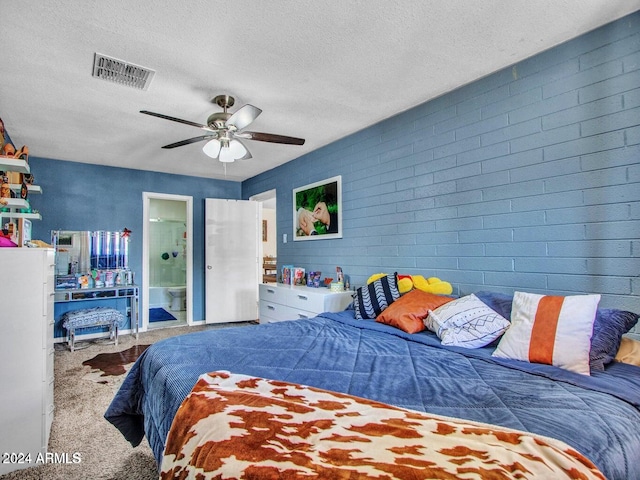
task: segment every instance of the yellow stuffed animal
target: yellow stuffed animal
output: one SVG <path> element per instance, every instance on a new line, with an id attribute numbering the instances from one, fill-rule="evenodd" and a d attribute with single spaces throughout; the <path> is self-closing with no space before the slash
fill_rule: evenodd
<path id="1" fill-rule="evenodd" d="M 427 279 L 420 275 L 413 275 L 412 278 L 414 287 L 420 290 L 430 293 L 445 295 L 451 294 L 453 290 L 451 284 L 440 279 L 436 277 L 431 277 Z"/>
<path id="2" fill-rule="evenodd" d="M 389 274 L 383 273 L 378 273 L 370 276 L 367 281 L 367 284 L 369 284 L 380 278 L 384 277 L 385 276 Z"/>
<path id="3" fill-rule="evenodd" d="M 421 275 L 402 275 L 398 274 L 398 287 L 399 293 L 403 294 L 408 292 L 415 288 L 430 293 L 448 295 L 452 293 L 453 289 L 451 284 L 436 277 L 430 277 L 427 279 Z M 366 284 L 369 284 L 378 279 L 388 275 L 385 273 L 378 273 L 369 277 Z"/>

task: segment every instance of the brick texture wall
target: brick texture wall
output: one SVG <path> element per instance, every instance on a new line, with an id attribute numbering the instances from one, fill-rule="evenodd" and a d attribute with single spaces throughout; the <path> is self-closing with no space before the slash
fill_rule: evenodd
<path id="1" fill-rule="evenodd" d="M 639 12 L 435 99 L 242 183 L 244 198 L 275 187 L 277 194 L 278 262 L 321 271 L 331 277 L 339 264 L 356 287 L 376 272 L 394 272 L 437 276 L 452 283 L 458 295 L 479 290 L 549 292 L 560 294 L 599 292 L 604 296 L 601 305 L 640 311 L 640 38 L 640 16 Z M 342 174 L 343 196 L 343 239 L 293 242 L 292 188 Z M 289 243 L 282 243 L 282 233 L 289 235 Z"/>

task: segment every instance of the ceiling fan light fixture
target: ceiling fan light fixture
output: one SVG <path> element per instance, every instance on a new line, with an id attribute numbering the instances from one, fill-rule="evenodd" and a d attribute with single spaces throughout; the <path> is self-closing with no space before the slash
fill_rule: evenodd
<path id="1" fill-rule="evenodd" d="M 244 145 L 239 141 L 233 138 L 229 143 L 229 149 L 235 159 L 240 159 L 244 157 L 248 152 Z"/>
<path id="2" fill-rule="evenodd" d="M 224 137 L 220 139 L 213 139 L 205 144 L 202 150 L 208 156 L 212 158 L 216 158 L 220 161 L 225 163 L 232 162 L 238 159 L 244 158 L 248 153 L 247 149 L 245 147 L 240 141 L 233 139 L 229 140 Z"/>
<path id="3" fill-rule="evenodd" d="M 202 149 L 204 153 L 208 156 L 212 158 L 217 158 L 220 153 L 221 149 L 221 142 L 217 139 L 212 139 L 204 145 Z"/>
<path id="4" fill-rule="evenodd" d="M 221 148 L 220 153 L 218 160 L 221 162 L 226 163 L 234 162 L 235 158 L 232 152 L 231 151 L 228 147 L 225 147 Z"/>

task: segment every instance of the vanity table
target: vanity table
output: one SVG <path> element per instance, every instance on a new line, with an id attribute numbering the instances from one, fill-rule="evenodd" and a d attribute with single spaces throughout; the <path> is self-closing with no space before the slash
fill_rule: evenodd
<path id="1" fill-rule="evenodd" d="M 124 330 L 128 324 L 131 331 L 137 338 L 139 331 L 139 287 L 133 283 L 133 275 L 128 266 L 129 231 L 122 232 L 110 231 L 69 231 L 61 230 L 52 232 L 52 242 L 56 253 L 55 275 L 54 310 L 55 315 L 54 334 L 55 341 L 64 341 L 68 335 L 63 325 L 63 317 L 67 312 L 102 307 L 116 310 L 130 320 L 123 325 Z M 106 324 L 98 319 L 93 323 L 87 319 L 86 323 L 79 321 L 78 325 L 85 337 L 93 338 L 104 335 Z"/>
<path id="2" fill-rule="evenodd" d="M 100 288 L 74 289 L 56 289 L 54 293 L 54 301 L 56 305 L 56 322 L 54 328 L 54 336 L 64 338 L 66 334 L 65 329 L 62 327 L 61 316 L 68 311 L 83 308 L 88 308 L 96 306 L 107 306 L 122 310 L 122 302 L 130 319 L 130 327 L 133 334 L 138 338 L 139 330 L 139 317 L 138 313 L 139 289 L 138 285 L 123 285 L 119 286 Z M 95 331 L 101 327 L 88 327 Z"/>

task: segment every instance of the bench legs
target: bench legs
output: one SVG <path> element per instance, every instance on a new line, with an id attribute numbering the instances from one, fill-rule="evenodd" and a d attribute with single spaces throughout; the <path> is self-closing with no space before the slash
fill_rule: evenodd
<path id="1" fill-rule="evenodd" d="M 96 325 L 90 325 L 78 327 L 69 327 L 67 330 L 67 343 L 69 348 L 71 352 L 75 352 L 75 332 L 76 328 L 90 328 L 98 326 L 102 326 L 109 325 L 109 339 L 114 341 L 114 345 L 118 346 L 118 340 L 119 328 L 117 322 L 111 322 L 110 324 Z"/>
<path id="2" fill-rule="evenodd" d="M 74 328 L 70 328 L 67 335 L 68 345 L 71 352 L 74 352 L 75 348 L 75 330 Z"/>

